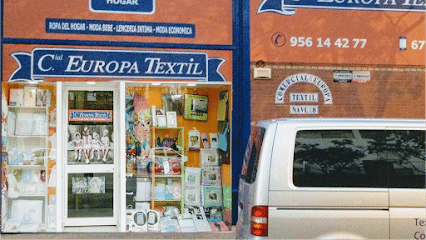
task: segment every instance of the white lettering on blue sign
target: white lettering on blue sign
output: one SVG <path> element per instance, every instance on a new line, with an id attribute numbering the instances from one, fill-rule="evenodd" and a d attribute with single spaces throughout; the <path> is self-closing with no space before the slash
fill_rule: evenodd
<path id="1" fill-rule="evenodd" d="M 116 4 L 125 5 L 138 5 L 138 0 L 106 0 L 106 3 L 109 4 L 113 4 L 118 5 Z"/>
<path id="2" fill-rule="evenodd" d="M 54 59 L 54 55 L 52 54 L 47 54 L 43 56 L 39 59 L 38 63 L 38 67 L 41 71 L 46 72 L 52 69 L 52 67 L 50 67 L 46 69 L 43 66 L 43 60 L 48 57 L 52 59 Z"/>
<path id="3" fill-rule="evenodd" d="M 89 6 L 91 11 L 97 12 L 116 13 L 139 14 L 153 14 L 155 11 L 155 0 L 141 0 L 143 1 L 137 0 L 89 0 Z"/>
<path id="4" fill-rule="evenodd" d="M 203 72 L 198 70 L 199 66 L 199 63 L 193 63 L 195 59 L 191 58 L 189 63 L 183 62 L 162 62 L 160 58 L 146 58 L 145 62 L 149 62 L 148 69 L 145 73 L 150 74 L 171 74 L 169 75 L 184 74 L 199 75 L 203 74 Z"/>
<path id="5" fill-rule="evenodd" d="M 124 73 L 128 74 L 133 73 L 139 73 L 137 62 L 132 63 L 128 61 L 111 61 L 107 62 L 99 60 L 92 60 L 88 61 L 83 59 L 83 56 L 69 56 L 69 61 L 65 70 L 65 72 L 79 72 L 86 73 L 90 72 L 97 73 Z"/>

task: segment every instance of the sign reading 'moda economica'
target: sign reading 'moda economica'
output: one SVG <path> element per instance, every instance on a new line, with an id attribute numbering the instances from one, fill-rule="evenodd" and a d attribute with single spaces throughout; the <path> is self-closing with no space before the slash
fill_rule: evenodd
<path id="1" fill-rule="evenodd" d="M 36 48 L 30 53 L 17 52 L 10 55 L 18 62 L 20 67 L 11 74 L 9 81 L 40 81 L 47 77 L 73 77 L 106 78 L 140 78 L 163 79 L 178 79 L 204 81 L 227 81 L 219 71 L 219 67 L 223 64 L 224 60 L 220 58 L 208 58 L 207 53 L 193 52 L 171 52 L 149 51 L 129 51 L 107 50 L 73 49 L 49 48 Z"/>

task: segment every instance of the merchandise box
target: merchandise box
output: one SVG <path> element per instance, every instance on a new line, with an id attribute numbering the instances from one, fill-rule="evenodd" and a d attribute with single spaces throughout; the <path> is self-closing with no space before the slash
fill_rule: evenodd
<path id="1" fill-rule="evenodd" d="M 24 90 L 22 89 L 10 89 L 9 104 L 11 106 L 17 106 L 15 107 L 23 106 L 24 100 Z"/>
<path id="2" fill-rule="evenodd" d="M 24 106 L 29 107 L 35 107 L 36 105 L 36 100 L 37 92 L 38 88 L 37 87 L 25 86 L 23 90 L 24 90 Z"/>
<path id="3" fill-rule="evenodd" d="M 206 216 L 208 221 L 211 222 L 217 222 L 222 221 L 224 216 L 223 211 L 223 207 L 221 206 L 213 206 L 211 207 L 204 207 Z"/>

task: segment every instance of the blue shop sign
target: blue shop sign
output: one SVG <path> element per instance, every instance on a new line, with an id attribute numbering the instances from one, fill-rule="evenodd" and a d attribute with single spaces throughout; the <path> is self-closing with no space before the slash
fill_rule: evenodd
<path id="1" fill-rule="evenodd" d="M 90 0 L 89 2 L 90 6 L 90 10 L 96 12 L 106 12 L 119 13 L 142 14 L 153 14 L 155 11 L 155 0 Z"/>
<path id="2" fill-rule="evenodd" d="M 205 81 L 227 81 L 219 71 L 220 66 L 226 61 L 219 58 L 208 58 L 207 53 L 192 52 L 139 51 L 106 50 L 84 49 L 41 48 L 36 48 L 30 53 L 21 52 L 13 53 L 12 56 L 19 64 L 19 68 L 15 70 L 8 81 L 40 81 L 47 77 L 78 77 L 101 78 L 112 78 L 133 79 L 138 78 L 161 79 L 175 79 Z"/>

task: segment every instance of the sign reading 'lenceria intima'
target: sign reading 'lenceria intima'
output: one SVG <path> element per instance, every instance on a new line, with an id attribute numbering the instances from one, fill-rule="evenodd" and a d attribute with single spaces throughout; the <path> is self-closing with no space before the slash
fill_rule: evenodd
<path id="1" fill-rule="evenodd" d="M 41 80 L 47 77 L 61 77 L 118 78 L 139 78 L 162 79 L 176 79 L 206 81 L 227 81 L 219 71 L 219 67 L 225 62 L 220 58 L 208 58 L 207 53 L 193 52 L 175 52 L 141 51 L 101 50 L 79 49 L 43 48 L 36 48 L 30 53 L 17 52 L 10 55 L 18 61 L 20 67 L 12 73 L 8 81 L 32 81 Z"/>
<path id="2" fill-rule="evenodd" d="M 291 15 L 295 14 L 295 8 L 314 8 L 331 9 L 354 10 L 388 11 L 422 12 L 423 14 L 425 11 L 425 0 L 263 0 L 258 9 L 258 13 L 269 12 L 274 12 L 285 15 Z"/>

